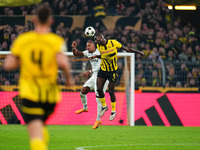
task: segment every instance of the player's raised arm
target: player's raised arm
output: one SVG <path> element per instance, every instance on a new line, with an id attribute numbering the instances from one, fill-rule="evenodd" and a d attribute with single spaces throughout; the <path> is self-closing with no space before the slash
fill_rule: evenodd
<path id="1" fill-rule="evenodd" d="M 122 49 L 128 52 L 134 53 L 138 53 L 143 56 L 145 56 L 145 53 L 141 51 L 131 48 L 129 48 L 123 45 L 121 48 Z"/>
<path id="2" fill-rule="evenodd" d="M 78 50 L 77 50 L 76 46 L 77 48 L 77 44 L 74 40 L 72 44 L 72 46 L 71 44 L 73 55 L 76 56 L 84 56 L 83 52 L 82 52 Z"/>
<path id="3" fill-rule="evenodd" d="M 96 55 L 88 58 L 91 59 L 95 59 L 96 58 L 101 59 L 101 55 Z"/>

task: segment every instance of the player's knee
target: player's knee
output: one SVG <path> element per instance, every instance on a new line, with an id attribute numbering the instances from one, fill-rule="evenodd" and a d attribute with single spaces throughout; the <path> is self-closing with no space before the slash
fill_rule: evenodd
<path id="1" fill-rule="evenodd" d="M 114 95 L 114 90 L 109 90 L 109 94 L 112 95 Z"/>
<path id="2" fill-rule="evenodd" d="M 96 98 L 99 98 L 99 94 L 96 90 L 95 92 Z"/>
<path id="3" fill-rule="evenodd" d="M 82 94 L 80 91 L 80 97 L 83 97 L 81 98 L 85 97 L 85 94 Z"/>
<path id="4" fill-rule="evenodd" d="M 100 94 L 102 93 L 102 90 L 101 89 L 97 89 L 97 93 Z"/>
<path id="5" fill-rule="evenodd" d="M 97 89 L 98 97 L 103 98 L 101 97 L 105 97 L 104 96 L 103 90 L 99 89 Z"/>

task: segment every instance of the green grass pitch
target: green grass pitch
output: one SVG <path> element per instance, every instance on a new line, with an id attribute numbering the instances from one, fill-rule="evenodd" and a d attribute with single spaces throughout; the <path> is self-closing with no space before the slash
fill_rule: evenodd
<path id="1" fill-rule="evenodd" d="M 132 127 L 128 126 L 101 126 L 97 129 L 93 131 L 92 126 L 85 126 L 53 125 L 48 126 L 50 134 L 50 139 L 49 150 L 200 150 L 200 127 L 162 127 L 158 126 L 154 127 L 136 126 Z M 29 149 L 29 141 L 27 131 L 25 126 L 21 125 L 0 125 L 0 150 L 25 150 Z"/>

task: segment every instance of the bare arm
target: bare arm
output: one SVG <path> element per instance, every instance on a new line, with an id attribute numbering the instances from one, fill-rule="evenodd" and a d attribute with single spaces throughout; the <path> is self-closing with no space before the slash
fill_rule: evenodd
<path id="1" fill-rule="evenodd" d="M 128 52 L 134 53 L 138 53 L 143 56 L 145 56 L 145 53 L 141 51 L 131 48 L 129 48 L 123 45 L 122 48 L 124 50 Z"/>
<path id="2" fill-rule="evenodd" d="M 20 65 L 20 61 L 19 58 L 11 54 L 9 54 L 6 58 L 4 62 L 3 68 L 8 71 L 11 70 L 17 69 Z"/>
<path id="3" fill-rule="evenodd" d="M 89 58 L 90 59 L 95 59 L 96 58 L 101 59 L 101 55 L 96 55 Z"/>
<path id="4" fill-rule="evenodd" d="M 96 66 L 93 70 L 93 68 L 90 70 L 83 73 L 82 76 L 86 77 L 90 74 L 99 70 L 100 70 L 100 64 L 99 62 L 98 66 Z M 97 56 L 98 56 L 98 55 L 97 54 Z"/>
<path id="5" fill-rule="evenodd" d="M 77 43 L 74 41 L 71 46 L 72 47 L 72 51 L 75 57 L 76 56 L 84 56 L 83 52 L 79 51 L 78 51 L 76 47 L 77 47 Z"/>
<path id="6" fill-rule="evenodd" d="M 64 53 L 58 52 L 60 53 L 57 53 L 56 57 L 58 66 L 64 71 L 66 78 L 66 85 L 67 85 L 69 86 L 74 84 L 73 80 L 74 81 L 70 72 L 70 70 L 71 66 L 70 68 L 68 57 L 63 54 Z"/>

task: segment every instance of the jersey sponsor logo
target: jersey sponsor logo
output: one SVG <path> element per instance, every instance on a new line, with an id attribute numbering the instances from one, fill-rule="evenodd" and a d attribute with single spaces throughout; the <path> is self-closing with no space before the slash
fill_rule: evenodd
<path id="1" fill-rule="evenodd" d="M 114 49 L 110 49 L 112 50 L 104 51 L 99 52 L 102 54 L 106 54 L 114 51 Z"/>

